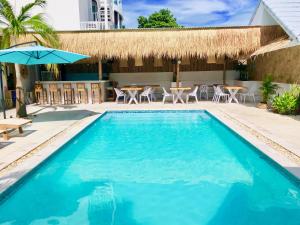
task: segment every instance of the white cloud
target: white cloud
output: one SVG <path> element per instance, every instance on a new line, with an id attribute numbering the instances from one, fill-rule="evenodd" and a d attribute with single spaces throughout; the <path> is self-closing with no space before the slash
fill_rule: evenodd
<path id="1" fill-rule="evenodd" d="M 124 4 L 124 14 L 126 27 L 131 28 L 137 27 L 137 19 L 140 15 L 147 16 L 154 12 L 164 8 L 170 9 L 177 19 L 179 23 L 185 26 L 198 26 L 221 25 L 246 25 L 248 22 L 254 10 L 258 0 L 168 0 L 163 3 L 147 3 L 146 0 L 141 0 L 137 1 L 131 1 Z"/>

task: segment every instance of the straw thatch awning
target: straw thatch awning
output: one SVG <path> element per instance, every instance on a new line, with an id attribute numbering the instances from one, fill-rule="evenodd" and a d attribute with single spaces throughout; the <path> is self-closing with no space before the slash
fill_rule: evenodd
<path id="1" fill-rule="evenodd" d="M 228 27 L 206 28 L 192 28 L 170 29 L 147 29 L 125 30 L 99 31 L 90 31 L 58 32 L 61 43 L 61 49 L 79 53 L 89 55 L 96 60 L 110 58 L 119 58 L 124 59 L 130 57 L 154 57 L 158 58 L 165 57 L 173 58 L 196 57 L 206 58 L 213 56 L 222 58 L 225 55 L 232 58 L 237 58 L 241 56 L 250 55 L 266 43 L 285 35 L 284 31 L 278 26 L 270 26 L 266 27 Z M 30 41 L 29 36 L 19 39 L 19 42 Z"/>
<path id="2" fill-rule="evenodd" d="M 291 40 L 287 38 L 279 38 L 279 39 L 272 42 L 271 43 L 264 46 L 263 46 L 257 50 L 252 54 L 251 53 L 251 57 L 255 57 L 259 55 L 263 55 L 267 53 L 268 53 L 282 49 L 293 47 L 297 45 L 299 45 L 299 43 L 295 43 Z"/>

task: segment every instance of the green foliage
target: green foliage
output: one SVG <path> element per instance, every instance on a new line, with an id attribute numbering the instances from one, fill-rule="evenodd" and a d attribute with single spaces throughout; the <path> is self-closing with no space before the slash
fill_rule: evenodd
<path id="1" fill-rule="evenodd" d="M 262 103 L 263 103 L 267 104 L 270 99 L 271 96 L 275 94 L 276 94 L 276 90 L 277 90 L 279 86 L 278 85 L 273 83 L 273 79 L 272 75 L 268 74 L 269 75 L 266 75 L 264 79 L 261 87 L 260 88 L 260 89 L 262 93 L 262 98 L 263 96 Z"/>
<path id="2" fill-rule="evenodd" d="M 296 114 L 299 112 L 300 102 L 300 87 L 295 85 L 290 89 L 290 90 L 285 92 L 281 95 L 274 98 L 272 105 L 273 108 L 275 112 L 277 112 L 281 114 L 285 114 L 287 115 L 292 114 Z"/>
<path id="3" fill-rule="evenodd" d="M 47 24 L 42 13 L 32 15 L 33 10 L 38 7 L 45 7 L 46 3 L 46 0 L 36 0 L 23 6 L 20 11 L 18 15 L 14 13 L 14 9 L 8 0 L 0 0 L 0 22 L 2 35 L 1 48 L 5 48 L 10 47 L 12 43 L 16 44 L 18 38 L 23 35 L 32 35 L 37 42 L 42 45 L 50 45 L 54 47 L 58 47 L 59 43 L 58 38 L 53 28 Z M 29 32 L 33 31 L 35 34 Z"/>
<path id="4" fill-rule="evenodd" d="M 240 73 L 240 80 L 245 81 L 249 80 L 248 79 L 248 68 L 247 64 L 242 62 L 238 62 L 238 63 L 234 65 L 235 72 L 236 71 Z"/>
<path id="5" fill-rule="evenodd" d="M 156 12 L 151 15 L 147 18 L 148 17 L 140 16 L 138 19 L 138 28 L 178 28 L 183 26 L 178 25 L 176 19 L 169 9 L 162 9 L 158 12 Z"/>

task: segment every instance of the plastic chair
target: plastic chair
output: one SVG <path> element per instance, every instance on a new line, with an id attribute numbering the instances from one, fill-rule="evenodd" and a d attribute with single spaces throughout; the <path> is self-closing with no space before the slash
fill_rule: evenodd
<path id="1" fill-rule="evenodd" d="M 186 99 L 187 104 L 189 102 L 189 98 L 192 97 L 194 97 L 197 103 L 198 103 L 198 99 L 197 94 L 199 88 L 200 87 L 196 86 L 193 91 L 187 94 Z"/>
<path id="2" fill-rule="evenodd" d="M 117 88 L 114 88 L 116 95 L 116 103 L 118 103 L 120 97 L 121 99 L 123 96 L 124 100 L 124 103 L 126 103 L 126 101 L 127 95 L 122 91 Z"/>
<path id="3" fill-rule="evenodd" d="M 147 97 L 149 104 L 151 101 L 151 94 L 152 88 L 148 88 L 142 92 L 139 96 L 140 103 L 141 101 L 142 103 L 142 98 L 146 99 Z"/>
<path id="4" fill-rule="evenodd" d="M 229 94 L 224 93 L 221 88 L 222 87 L 216 86 L 218 87 L 214 86 L 214 96 L 212 101 L 215 102 L 219 103 L 221 98 L 222 98 L 226 101 L 224 102 L 228 102 L 229 98 Z"/>
<path id="5" fill-rule="evenodd" d="M 240 95 L 240 100 L 244 102 L 245 104 L 246 100 L 246 97 L 249 97 L 250 99 L 252 98 L 254 103 L 256 103 L 255 95 L 255 91 L 256 87 L 254 85 L 252 86 L 248 89 L 246 93 L 242 93 L 238 94 Z"/>
<path id="6" fill-rule="evenodd" d="M 172 98 L 172 99 L 174 103 L 174 95 L 170 93 L 168 93 L 164 87 L 162 87 L 163 91 L 163 104 L 164 104 L 166 99 L 168 98 Z"/>
<path id="7" fill-rule="evenodd" d="M 199 89 L 200 93 L 200 101 L 202 98 L 202 94 L 205 94 L 206 96 L 207 101 L 208 99 L 208 93 L 209 89 L 208 85 L 201 85 Z"/>

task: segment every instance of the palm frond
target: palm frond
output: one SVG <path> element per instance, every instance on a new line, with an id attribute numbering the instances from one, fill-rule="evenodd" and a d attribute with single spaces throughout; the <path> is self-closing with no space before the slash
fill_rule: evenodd
<path id="1" fill-rule="evenodd" d="M 52 47 L 59 47 L 59 44 L 58 37 L 53 28 L 45 22 L 42 12 L 33 16 L 27 20 L 23 22 L 23 25 L 36 33 L 40 35 L 45 42 Z M 40 40 L 39 40 L 40 42 L 42 41 Z"/>
<path id="2" fill-rule="evenodd" d="M 12 24 L 14 20 L 15 22 L 16 17 L 15 17 L 12 5 L 6 0 L 0 0 L 0 15 L 1 21 Z"/>
<path id="3" fill-rule="evenodd" d="M 27 4 L 22 7 L 20 13 L 17 18 L 19 21 L 23 21 L 29 18 L 30 16 L 30 11 L 31 11 L 36 7 L 44 7 L 46 5 L 46 1 L 44 0 L 35 0 L 34 2 L 30 3 Z"/>

